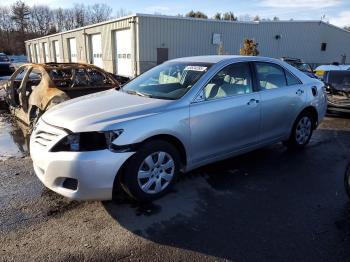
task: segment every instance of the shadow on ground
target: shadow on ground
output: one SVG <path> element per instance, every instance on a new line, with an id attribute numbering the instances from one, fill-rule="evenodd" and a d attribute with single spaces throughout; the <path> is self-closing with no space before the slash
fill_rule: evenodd
<path id="1" fill-rule="evenodd" d="M 350 131 L 317 130 L 310 144 L 304 151 L 288 151 L 280 144 L 264 148 L 245 155 L 203 167 L 183 176 L 175 187 L 174 192 L 151 204 L 138 205 L 122 197 L 116 202 L 105 202 L 104 206 L 108 213 L 115 219 L 116 223 L 142 237 L 160 244 L 202 253 L 208 255 L 236 261 L 342 261 L 350 257 L 350 207 L 344 191 L 343 178 L 345 167 L 349 159 Z"/>

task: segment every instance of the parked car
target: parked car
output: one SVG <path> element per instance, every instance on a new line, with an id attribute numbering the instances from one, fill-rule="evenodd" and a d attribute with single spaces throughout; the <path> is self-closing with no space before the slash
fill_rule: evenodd
<path id="1" fill-rule="evenodd" d="M 280 60 L 284 61 L 293 66 L 304 73 L 308 76 L 312 78 L 317 78 L 313 69 L 311 65 L 307 63 L 304 63 L 301 59 L 293 58 L 288 58 L 284 57 Z"/>
<path id="2" fill-rule="evenodd" d="M 200 166 L 247 152 L 282 140 L 288 147 L 300 149 L 307 145 L 313 132 L 325 115 L 327 105 L 323 82 L 308 77 L 297 69 L 282 61 L 270 58 L 237 56 L 205 56 L 176 59 L 166 62 L 150 70 L 131 81 L 119 91 L 111 90 L 65 102 L 56 106 L 42 116 L 31 135 L 30 150 L 35 172 L 44 185 L 62 195 L 74 199 L 111 199 L 113 190 L 120 184 L 129 195 L 140 201 L 152 200 L 165 194 L 174 183 L 180 171 L 187 172 Z"/>
<path id="3" fill-rule="evenodd" d="M 350 65 L 337 65 L 334 64 L 330 65 L 321 65 L 316 68 L 315 71 L 316 76 L 320 79 L 323 80 L 324 76 L 325 73 L 331 71 L 339 71 L 350 70 Z"/>
<path id="4" fill-rule="evenodd" d="M 345 171 L 344 182 L 346 192 L 349 198 L 350 198 L 350 161 L 347 166 Z"/>
<path id="5" fill-rule="evenodd" d="M 93 65 L 70 63 L 49 63 L 45 64 L 26 64 L 18 68 L 3 87 L 6 92 L 6 99 L 10 107 L 12 113 L 25 123 L 32 126 L 42 114 L 53 106 L 70 99 L 89 94 L 115 88 L 119 89 L 121 83 L 116 80 L 116 77 Z"/>
<path id="6" fill-rule="evenodd" d="M 331 111 L 346 112 L 350 112 L 350 70 L 344 70 L 342 71 L 329 71 L 325 73 L 324 77 L 324 81 L 326 85 L 327 96 L 328 104 L 328 109 Z"/>
<path id="7" fill-rule="evenodd" d="M 4 53 L 0 53 L 0 76 L 7 76 L 12 74 L 15 70 L 15 68 L 11 62 L 11 59 Z"/>

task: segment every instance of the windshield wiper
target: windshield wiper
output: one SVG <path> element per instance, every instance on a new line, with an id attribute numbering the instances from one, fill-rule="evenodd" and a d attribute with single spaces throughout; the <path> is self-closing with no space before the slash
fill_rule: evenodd
<path id="1" fill-rule="evenodd" d="M 151 95 L 137 91 L 133 90 L 126 90 L 125 92 L 132 95 L 136 95 L 144 97 L 151 97 Z"/>

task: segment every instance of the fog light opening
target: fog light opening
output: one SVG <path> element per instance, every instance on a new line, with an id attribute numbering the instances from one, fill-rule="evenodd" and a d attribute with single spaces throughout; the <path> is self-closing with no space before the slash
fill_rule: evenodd
<path id="1" fill-rule="evenodd" d="M 63 182 L 62 186 L 67 189 L 74 190 L 74 191 L 77 190 L 78 184 L 78 180 L 73 178 L 65 178 Z"/>

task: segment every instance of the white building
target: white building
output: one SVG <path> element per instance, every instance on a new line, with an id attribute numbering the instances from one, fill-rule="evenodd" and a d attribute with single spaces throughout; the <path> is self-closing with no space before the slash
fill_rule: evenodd
<path id="1" fill-rule="evenodd" d="M 278 58 L 283 57 L 301 58 L 306 62 L 313 64 L 324 64 L 334 62 L 344 63 L 350 59 L 350 32 L 321 21 L 271 21 L 249 22 L 226 21 L 207 19 L 198 19 L 179 17 L 137 14 L 64 32 L 26 41 L 26 45 L 29 61 L 38 63 L 51 62 L 79 62 L 92 63 L 114 73 L 130 76 L 136 75 L 166 60 L 186 56 L 217 54 L 221 41 L 225 54 L 238 54 L 245 38 L 254 39 L 259 45 L 260 55 Z"/>

